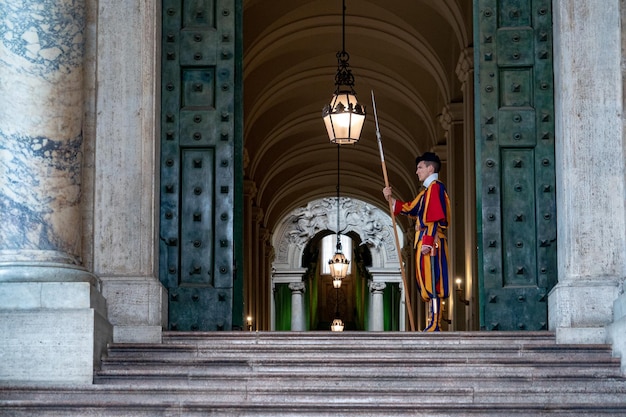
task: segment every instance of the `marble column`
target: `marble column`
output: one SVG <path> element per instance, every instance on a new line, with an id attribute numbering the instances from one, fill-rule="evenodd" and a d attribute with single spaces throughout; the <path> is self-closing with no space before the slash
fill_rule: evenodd
<path id="1" fill-rule="evenodd" d="M 466 310 L 464 329 L 469 330 L 478 330 L 479 326 L 478 315 L 478 304 L 472 301 L 477 299 L 478 290 L 477 269 L 476 214 L 476 182 L 474 124 L 474 83 L 473 48 L 467 48 L 461 52 L 456 68 L 456 74 L 462 86 L 463 102 L 463 164 L 464 170 L 463 187 L 464 191 L 463 212 L 464 220 L 463 224 L 464 256 L 464 280 L 463 297 L 471 303 Z"/>
<path id="2" fill-rule="evenodd" d="M 249 300 L 253 318 L 257 324 L 257 330 L 267 330 L 258 327 L 263 323 L 262 316 L 261 300 L 263 289 L 262 281 L 261 258 L 261 225 L 264 215 L 263 209 L 256 206 L 252 208 L 252 218 L 253 224 L 251 245 L 252 243 L 252 256 L 249 260 L 252 269 L 251 274 L 252 281 L 251 286 L 252 291 L 251 296 L 251 300 Z"/>
<path id="3" fill-rule="evenodd" d="M 370 281 L 369 285 L 371 296 L 371 301 L 369 313 L 369 320 L 368 331 L 384 331 L 384 305 L 383 292 L 387 285 L 383 282 L 378 282 Z"/>
<path id="4" fill-rule="evenodd" d="M 463 181 L 467 174 L 464 164 L 464 139 L 463 103 L 450 103 L 441 110 L 439 121 L 444 130 L 446 139 L 448 175 L 446 185 L 451 202 L 451 223 L 447 232 L 449 251 L 449 278 L 452 285 L 457 278 L 465 280 L 464 261 L 465 256 L 464 235 L 464 209 L 464 196 L 466 192 Z M 464 330 L 465 314 L 465 309 L 462 303 L 456 303 L 455 298 L 456 294 L 451 287 L 448 307 L 454 318 L 452 325 L 452 330 Z"/>
<path id="5" fill-rule="evenodd" d="M 53 264 L 72 267 L 81 264 L 80 214 L 83 78 L 82 74 L 84 17 L 84 5 L 75 6 L 58 2 L 27 1 L 13 3 L 5 2 L 9 22 L 0 27 L 2 59 L 0 63 L 1 74 L 0 91 L 4 105 L 0 109 L 0 167 L 1 171 L 0 208 L 3 218 L 0 224 L 0 260 L 5 277 L 7 267 L 20 263 L 31 265 Z M 20 270 L 13 269 L 12 275 L 19 274 Z M 49 7 L 42 14 L 43 4 Z"/>
<path id="6" fill-rule="evenodd" d="M 289 284 L 289 288 L 292 292 L 291 320 L 291 331 L 305 331 L 305 316 L 303 295 L 305 291 L 305 282 L 295 282 Z"/>
<path id="7" fill-rule="evenodd" d="M 275 302 L 274 304 L 275 288 L 272 264 L 275 258 L 275 251 L 271 243 L 271 234 L 270 239 L 267 243 L 266 256 L 267 273 L 268 285 L 268 319 L 267 330 L 275 330 L 274 322 L 275 324 Z"/>
<path id="8" fill-rule="evenodd" d="M 3 18 L 0 27 L 0 95 L 4 104 L 0 108 L 0 277 L 0 346 L 0 379 L 13 381 L 48 382 L 92 382 L 93 368 L 112 333 L 111 327 L 106 318 L 106 303 L 100 292 L 100 280 L 81 266 L 81 165 L 83 134 L 83 79 L 85 24 L 85 5 L 82 1 L 68 2 L 38 0 L 16 2 L 2 1 Z"/>
<path id="9" fill-rule="evenodd" d="M 401 331 L 406 331 L 406 323 L 408 319 L 406 318 L 407 312 L 407 308 L 405 296 L 406 292 L 401 274 L 398 270 L 394 270 L 389 268 L 380 268 L 370 267 L 368 270 L 371 278 L 369 282 L 380 282 L 386 285 L 398 284 L 398 288 L 400 292 L 399 305 L 397 306 L 399 315 L 398 330 Z M 368 314 L 368 320 L 371 318 Z M 411 279 L 410 273 L 408 276 Z M 395 315 L 395 312 L 391 313 Z"/>
<path id="10" fill-rule="evenodd" d="M 257 190 L 255 182 L 251 180 L 244 180 L 244 223 L 243 227 L 244 241 L 244 260 L 243 264 L 244 294 L 244 314 L 251 317 L 254 313 L 252 307 L 253 303 L 252 272 L 252 268 L 251 264 L 253 243 L 252 245 L 253 215 L 252 210 L 254 198 L 256 196 Z M 254 320 L 258 319 L 256 316 Z"/>
<path id="11" fill-rule="evenodd" d="M 272 292 L 271 307 L 271 323 L 270 330 L 276 330 L 275 322 L 276 316 L 275 318 L 276 308 L 274 294 L 275 289 L 277 284 L 290 284 L 296 282 L 301 282 L 304 276 L 307 271 L 305 268 L 297 268 L 299 269 L 287 270 L 272 270 L 271 281 Z"/>
<path id="12" fill-rule="evenodd" d="M 604 0 L 600 8 L 595 0 L 570 0 L 553 3 L 554 36 L 556 156 L 558 269 L 558 283 L 549 295 L 549 329 L 555 331 L 558 343 L 603 343 L 607 341 L 607 327 L 614 319 L 614 302 L 620 295 L 626 269 L 625 166 L 622 73 L 621 63 L 622 37 L 620 14 L 621 0 Z M 626 333 L 617 336 L 624 347 Z"/>
<path id="13" fill-rule="evenodd" d="M 270 312 L 271 280 L 268 267 L 267 260 L 268 241 L 271 235 L 268 229 L 262 226 L 259 230 L 260 235 L 259 246 L 259 279 L 260 283 L 259 290 L 259 306 L 261 323 L 260 330 L 269 330 L 271 326 L 269 321 L 270 317 Z"/>

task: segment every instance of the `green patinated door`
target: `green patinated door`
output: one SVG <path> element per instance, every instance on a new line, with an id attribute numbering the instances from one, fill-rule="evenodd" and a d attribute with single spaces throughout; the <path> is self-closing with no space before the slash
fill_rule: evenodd
<path id="1" fill-rule="evenodd" d="M 159 272 L 161 281 L 169 292 L 169 329 L 185 331 L 229 330 L 242 326 L 242 280 L 237 278 L 237 270 L 241 270 L 242 169 L 241 108 L 241 0 L 163 0 L 162 47 L 160 226 Z"/>
<path id="2" fill-rule="evenodd" d="M 481 330 L 547 330 L 547 293 L 556 283 L 556 213 L 555 190 L 552 34 L 551 0 L 474 0 L 476 99 L 476 146 L 479 264 L 479 283 Z"/>

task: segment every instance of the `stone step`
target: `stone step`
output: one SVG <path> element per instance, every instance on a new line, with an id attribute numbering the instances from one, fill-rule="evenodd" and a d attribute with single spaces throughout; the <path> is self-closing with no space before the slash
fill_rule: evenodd
<path id="1" fill-rule="evenodd" d="M 371 378 L 418 375 L 428 378 L 433 378 L 444 372 L 451 377 L 462 378 L 469 375 L 486 378 L 549 378 L 554 375 L 562 377 L 616 378 L 620 376 L 619 368 L 594 368 L 582 365 L 564 366 L 543 366 L 531 363 L 521 366 L 513 366 L 505 364 L 497 364 L 454 366 L 442 362 L 441 364 L 413 365 L 384 363 L 373 366 L 366 363 L 359 367 L 350 367 L 343 365 L 292 366 L 263 365 L 249 366 L 242 364 L 226 364 L 208 365 L 191 363 L 186 366 L 177 365 L 171 366 L 165 364 L 161 366 L 147 367 L 131 365 L 121 365 L 116 368 L 109 368 L 97 372 L 96 381 L 155 378 L 184 380 L 191 379 L 211 379 L 229 375 L 245 377 L 252 374 L 257 378 L 273 378 L 279 375 L 293 379 L 322 374 L 331 377 L 344 377 L 363 376 Z"/>
<path id="2" fill-rule="evenodd" d="M 369 332 L 355 331 L 336 333 L 328 331 L 314 331 L 310 332 L 163 332 L 162 339 L 163 344 L 178 344 L 204 346 L 225 346 L 232 347 L 241 345 L 246 346 L 252 345 L 275 346 L 313 346 L 317 347 L 328 346 L 335 348 L 354 346 L 360 344 L 371 346 L 382 346 L 395 347 L 399 345 L 406 345 L 413 346 L 420 345 L 431 346 L 434 339 L 438 346 L 458 345 L 477 346 L 475 345 L 501 346 L 538 344 L 549 345 L 556 345 L 554 333 L 545 331 L 523 332 L 523 337 L 519 337 L 521 332 L 447 332 L 431 333 L 409 332 Z"/>
<path id="3" fill-rule="evenodd" d="M 229 393 L 244 392 L 249 396 L 253 393 L 262 392 L 266 394 L 291 395 L 295 402 L 304 391 L 326 392 L 331 396 L 335 391 L 350 392 L 368 392 L 383 396 L 385 392 L 406 391 L 414 391 L 418 393 L 448 391 L 471 391 L 475 399 L 480 397 L 487 403 L 497 396 L 509 399 L 520 395 L 518 402 L 533 401 L 538 398 L 565 399 L 581 402 L 597 401 L 600 397 L 604 398 L 603 402 L 620 403 L 626 401 L 626 385 L 623 378 L 557 377 L 542 378 L 528 377 L 490 377 L 471 376 L 467 377 L 441 375 L 437 376 L 391 376 L 371 377 L 366 375 L 345 377 L 312 375 L 297 377 L 287 374 L 280 374 L 262 377 L 256 375 L 240 376 L 225 376 L 203 379 L 190 376 L 179 381 L 172 378 L 147 377 L 135 380 L 115 380 L 115 387 L 125 386 L 136 389 L 149 389 L 154 388 L 178 390 L 188 388 L 208 390 L 213 395 L 225 392 Z M 99 381 L 101 385 L 108 381 Z"/>
<path id="4" fill-rule="evenodd" d="M 226 334 L 222 332 L 204 333 L 177 333 L 167 332 L 163 338 L 164 343 L 158 345 L 120 344 L 112 345 L 108 351 L 107 363 L 123 358 L 128 360 L 169 361 L 173 358 L 179 359 L 247 360 L 300 361 L 304 355 L 309 361 L 320 360 L 331 362 L 335 360 L 360 360 L 368 358 L 404 360 L 408 362 L 428 362 L 443 357 L 452 362 L 482 363 L 500 358 L 506 359 L 507 363 L 514 357 L 522 361 L 552 362 L 556 360 L 603 363 L 610 357 L 611 348 L 606 345 L 555 345 L 553 334 L 546 332 L 534 332 L 521 338 L 519 333 L 504 332 L 464 333 L 440 333 L 436 334 L 349 332 L 338 334 L 327 332 L 317 332 L 315 337 L 308 332 L 295 334 L 291 332 L 275 333 L 238 332 Z"/>
<path id="5" fill-rule="evenodd" d="M 358 344 L 346 346 L 271 346 L 263 345 L 237 346 L 220 345 L 212 346 L 184 344 L 166 345 L 115 344 L 108 349 L 106 360 L 114 361 L 119 358 L 131 360 L 164 361 L 175 359 L 223 359 L 253 360 L 278 359 L 285 361 L 298 360 L 305 356 L 311 360 L 344 360 L 370 358 L 393 358 L 414 361 L 426 361 L 443 357 L 452 361 L 478 362 L 501 358 L 527 360 L 535 360 L 539 362 L 560 360 L 577 361 L 584 360 L 603 363 L 611 355 L 611 348 L 606 345 L 574 345 L 567 346 L 545 345 L 476 346 L 456 345 L 431 346 L 425 345 L 409 346 L 405 345 L 384 347 Z"/>
<path id="6" fill-rule="evenodd" d="M 626 416 L 626 382 L 620 370 L 620 362 L 606 345 L 557 345 L 553 334 L 546 332 L 511 333 L 503 332 L 421 334 L 417 333 L 317 332 L 235 332 L 187 333 L 165 332 L 162 344 L 114 344 L 110 346 L 100 369 L 95 374 L 94 385 L 86 387 L 29 387 L 0 389 L 0 416 L 96 416 L 119 417 L 220 415 L 227 416 L 446 416 Z"/>
<path id="7" fill-rule="evenodd" d="M 544 378 L 557 374 L 561 376 L 620 377 L 619 359 L 611 357 L 610 347 L 606 345 L 555 345 L 553 333 L 535 332 L 521 337 L 519 332 L 441 333 L 436 334 L 349 332 L 338 334 L 320 332 L 315 336 L 305 332 L 295 335 L 291 332 L 275 333 L 242 332 L 226 334 L 222 332 L 208 333 L 169 333 L 164 334 L 164 344 L 117 344 L 110 347 L 96 378 L 101 381 L 119 378 L 152 378 L 160 376 L 181 379 L 192 377 L 198 379 L 215 378 L 226 375 L 245 375 L 253 372 L 257 378 L 270 377 L 278 373 L 287 373 L 297 378 L 310 374 L 333 376 L 367 375 L 372 378 L 390 375 L 403 375 L 418 374 L 434 378 L 443 367 L 449 375 L 461 377 L 468 374 L 486 377 L 508 376 Z"/>
<path id="8" fill-rule="evenodd" d="M 290 391 L 281 394 L 252 390 L 248 392 L 208 392 L 204 389 L 144 389 L 131 386 L 109 387 L 95 386 L 91 389 L 37 388 L 14 390 L 6 389 L 0 391 L 0 403 L 3 415 L 12 416 L 192 416 L 198 415 L 259 416 L 319 415 L 324 416 L 457 416 L 479 415 L 486 416 L 566 416 L 623 416 L 626 409 L 625 401 L 608 401 L 606 396 L 596 397 L 594 393 L 572 393 L 570 397 L 553 396 L 548 392 L 534 391 L 520 392 L 517 396 L 506 392 L 499 394 L 490 392 L 485 395 L 470 389 L 427 390 L 409 389 L 402 391 L 385 390 L 378 395 L 371 391 L 333 389 L 294 392 Z"/>

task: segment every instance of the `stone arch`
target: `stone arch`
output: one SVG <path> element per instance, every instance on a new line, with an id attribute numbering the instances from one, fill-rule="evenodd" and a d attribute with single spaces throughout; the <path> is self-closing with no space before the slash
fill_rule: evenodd
<path id="1" fill-rule="evenodd" d="M 275 255 L 272 265 L 272 291 L 276 284 L 293 284 L 302 282 L 302 278 L 306 271 L 306 266 L 302 264 L 303 254 L 308 242 L 317 237 L 324 231 L 337 233 L 337 216 L 339 215 L 339 233 L 346 235 L 358 235 L 362 245 L 367 245 L 372 258 L 372 263 L 368 269 L 372 278 L 371 284 L 398 283 L 401 291 L 400 313 L 404 311 L 405 292 L 401 274 L 401 259 L 396 248 L 391 216 L 378 208 L 361 200 L 345 197 L 339 199 L 339 211 L 337 198 L 328 197 L 311 201 L 305 206 L 298 207 L 283 217 L 272 234 L 272 244 Z M 292 312 L 292 329 L 301 330 L 297 320 L 302 314 Z M 272 329 L 274 329 L 275 315 L 275 307 L 272 302 Z M 399 241 L 404 242 L 402 230 L 397 226 Z M 400 328 L 404 330 L 404 314 L 400 314 Z M 301 293 L 294 293 L 295 298 L 299 297 Z M 303 290 L 298 286 L 298 292 Z"/>
<path id="2" fill-rule="evenodd" d="M 327 230 L 337 233 L 337 198 L 331 197 L 311 201 L 305 206 L 296 208 L 286 215 L 279 223 L 273 235 L 272 243 L 276 254 L 273 264 L 273 270 L 290 270 L 302 268 L 301 262 L 303 251 L 308 241 L 322 231 Z M 375 206 L 356 199 L 341 197 L 339 211 L 340 221 L 340 234 L 356 233 L 361 239 L 362 244 L 366 244 L 372 253 L 372 268 L 399 269 L 400 263 L 394 239 L 391 217 Z M 403 241 L 403 233 L 398 226 L 399 239 Z"/>

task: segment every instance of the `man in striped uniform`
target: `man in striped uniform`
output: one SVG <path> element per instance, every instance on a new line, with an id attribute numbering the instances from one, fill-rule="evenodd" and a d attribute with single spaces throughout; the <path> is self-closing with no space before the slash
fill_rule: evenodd
<path id="1" fill-rule="evenodd" d="M 424 188 L 415 199 L 409 202 L 400 201 L 393 198 L 391 187 L 385 187 L 382 192 L 388 202 L 391 198 L 395 215 L 404 214 L 416 220 L 415 248 L 416 252 L 416 277 L 422 299 L 429 304 L 429 314 L 427 324 L 424 331 L 433 332 L 440 330 L 441 315 L 441 300 L 449 297 L 449 286 L 447 258 L 448 247 L 445 233 L 450 222 L 450 201 L 444 185 L 438 178 L 438 174 L 441 167 L 441 160 L 435 153 L 427 152 L 416 158 L 416 173 Z"/>

